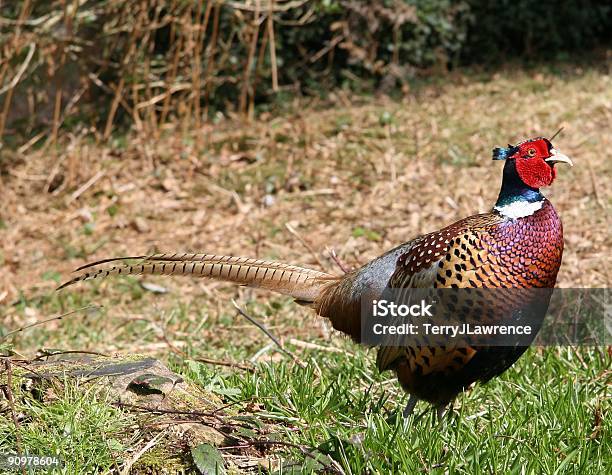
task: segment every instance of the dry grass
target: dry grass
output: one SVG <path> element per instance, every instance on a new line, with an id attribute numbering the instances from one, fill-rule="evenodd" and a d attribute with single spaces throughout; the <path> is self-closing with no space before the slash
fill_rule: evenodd
<path id="1" fill-rule="evenodd" d="M 382 80 L 381 87 L 386 91 L 415 73 L 414 63 L 425 73 L 445 71 L 451 58 L 465 42 L 465 31 L 469 23 L 461 8 L 435 7 L 431 19 L 424 19 L 418 8 L 399 0 L 389 2 L 377 1 L 362 5 L 342 0 L 329 5 L 311 1 L 266 0 L 193 2 L 170 0 L 147 1 L 88 0 L 23 0 L 0 4 L 0 134 L 9 136 L 11 145 L 20 141 L 18 135 L 29 136 L 33 142 L 56 143 L 62 129 L 95 127 L 105 141 L 128 123 L 144 135 L 155 135 L 168 124 L 200 127 L 201 123 L 218 114 L 238 113 L 253 118 L 256 106 L 282 100 L 283 95 L 318 94 L 326 90 L 322 83 L 337 85 L 342 77 L 354 77 L 356 86 L 362 81 L 354 75 L 366 73 L 363 78 Z M 401 31 L 413 31 L 416 43 L 406 48 Z M 444 44 L 455 41 L 451 53 Z"/>
<path id="2" fill-rule="evenodd" d="M 318 108 L 296 104 L 294 112 L 282 117 L 263 117 L 254 123 L 223 122 L 186 133 L 167 129 L 159 140 L 136 134 L 117 138 L 112 146 L 98 147 L 86 137 L 68 137 L 58 148 L 35 151 L 6 160 L 0 186 L 3 203 L 1 241 L 0 299 L 7 328 L 29 323 L 53 313 L 54 308 L 35 305 L 36 297 L 54 292 L 56 272 L 65 280 L 72 269 L 92 259 L 161 251 L 191 251 L 270 257 L 337 270 L 325 249 L 332 246 L 343 260 L 354 266 L 364 262 L 398 243 L 472 213 L 489 210 L 497 194 L 501 166 L 489 160 L 491 147 L 533 136 L 552 134 L 560 125 L 566 128 L 554 144 L 576 162 L 573 169 L 562 168 L 556 184 L 546 192 L 563 218 L 566 235 L 566 250 L 558 284 L 562 287 L 601 287 L 609 285 L 610 243 L 607 207 L 610 203 L 610 138 L 612 86 L 609 75 L 592 70 L 571 70 L 560 75 L 518 73 L 500 74 L 484 82 L 461 76 L 443 86 L 428 85 L 400 103 L 383 98 L 353 102 L 339 94 L 333 108 Z M 196 295 L 206 294 L 213 313 L 228 312 L 227 293 L 222 290 L 222 299 L 209 296 L 221 288 L 218 284 L 177 279 L 164 282 L 181 301 L 188 302 Z M 325 330 L 309 322 L 308 328 L 294 328 L 306 314 L 293 308 L 279 312 L 289 319 L 281 334 L 296 337 Z M 112 314 L 129 314 L 135 307 L 114 283 L 103 283 L 99 290 L 118 299 Z M 87 343 L 98 350 L 129 349 L 139 341 L 134 336 L 119 344 L 116 338 Z M 151 296 L 136 305 L 147 315 L 147 305 L 164 307 L 170 300 Z M 292 226 L 314 252 L 309 251 L 285 225 Z M 231 330 L 226 328 L 207 336 L 226 338 Z M 11 305 L 23 294 L 26 310 Z M 25 340 L 20 349 L 28 353 L 33 350 Z"/>

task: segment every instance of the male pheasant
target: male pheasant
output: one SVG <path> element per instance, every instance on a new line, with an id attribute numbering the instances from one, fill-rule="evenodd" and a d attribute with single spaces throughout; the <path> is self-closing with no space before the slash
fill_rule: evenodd
<path id="1" fill-rule="evenodd" d="M 340 276 L 282 263 L 239 257 L 204 254 L 164 254 L 106 259 L 78 268 L 81 273 L 59 288 L 85 280 L 131 274 L 188 275 L 211 278 L 274 291 L 294 297 L 299 303 L 311 306 L 317 314 L 330 320 L 334 328 L 362 343 L 362 299 L 379 297 L 390 288 L 487 288 L 553 289 L 561 262 L 563 249 L 562 224 L 552 205 L 538 190 L 551 184 L 556 176 L 555 164 L 560 162 L 572 165 L 571 159 L 555 150 L 547 138 L 535 138 L 518 144 L 493 150 L 493 160 L 505 160 L 500 194 L 491 212 L 467 217 L 440 230 L 418 237 L 391 250 L 356 270 Z M 376 363 L 380 371 L 394 370 L 402 386 L 411 396 L 403 415 L 410 414 L 418 400 L 428 401 L 441 412 L 462 391 L 476 381 L 487 381 L 510 367 L 525 352 L 526 346 L 492 347 L 406 344 L 380 347 Z M 124 259 L 140 259 L 138 264 L 122 264 L 96 269 L 91 267 Z M 545 301 L 539 318 L 543 318 L 549 301 Z"/>

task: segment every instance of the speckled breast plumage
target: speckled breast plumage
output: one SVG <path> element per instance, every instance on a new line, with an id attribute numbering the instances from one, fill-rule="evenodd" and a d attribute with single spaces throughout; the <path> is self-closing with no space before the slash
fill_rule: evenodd
<path id="1" fill-rule="evenodd" d="M 437 232 L 423 236 L 404 254 L 398 258 L 398 266 L 389 284 L 391 288 L 420 287 L 449 288 L 516 288 L 525 289 L 554 287 L 563 251 L 562 224 L 552 205 L 545 199 L 542 207 L 530 216 L 513 220 L 494 212 L 467 218 Z M 422 345 L 386 345 L 379 350 L 377 364 L 381 370 L 394 368 L 402 385 L 411 393 L 436 405 L 443 405 L 476 380 L 487 380 L 499 374 L 513 364 L 527 347 L 475 347 L 458 344 L 439 345 L 424 340 Z M 486 311 L 483 303 L 475 302 L 472 309 L 493 320 L 500 320 L 511 314 L 513 302 L 508 298 L 499 298 L 494 312 Z M 548 302 L 542 306 L 542 319 L 545 314 Z M 514 300 L 521 300 L 520 293 L 514 293 Z"/>

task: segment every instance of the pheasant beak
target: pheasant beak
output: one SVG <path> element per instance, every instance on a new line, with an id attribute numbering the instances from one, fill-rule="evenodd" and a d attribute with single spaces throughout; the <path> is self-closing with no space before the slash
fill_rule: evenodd
<path id="1" fill-rule="evenodd" d="M 562 163 L 566 163 L 571 166 L 573 166 L 573 163 L 570 158 L 554 149 L 550 149 L 551 156 L 545 159 L 545 161 L 550 163 L 553 164 L 561 162 Z"/>

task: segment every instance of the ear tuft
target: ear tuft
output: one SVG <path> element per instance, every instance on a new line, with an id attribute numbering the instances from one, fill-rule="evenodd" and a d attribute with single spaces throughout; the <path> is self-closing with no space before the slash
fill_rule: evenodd
<path id="1" fill-rule="evenodd" d="M 492 158 L 494 160 L 505 160 L 509 158 L 513 155 L 518 151 L 518 147 L 515 147 L 509 144 L 507 148 L 499 147 L 493 149 Z"/>

